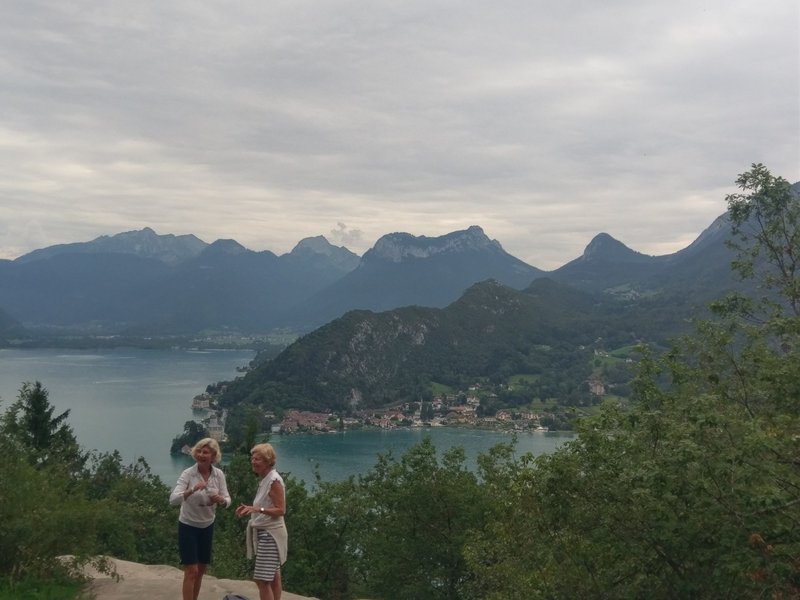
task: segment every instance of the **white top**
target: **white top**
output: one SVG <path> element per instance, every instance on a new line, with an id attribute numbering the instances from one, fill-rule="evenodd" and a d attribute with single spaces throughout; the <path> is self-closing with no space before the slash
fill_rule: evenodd
<path id="1" fill-rule="evenodd" d="M 222 470 L 212 465 L 212 469 L 205 489 L 190 494 L 188 498 L 184 499 L 184 492 L 205 480 L 198 470 L 197 463 L 182 472 L 178 479 L 169 499 L 170 504 L 175 506 L 180 505 L 179 521 L 187 525 L 204 528 L 212 524 L 215 518 L 215 510 L 217 505 L 211 502 L 210 497 L 217 494 L 221 495 L 225 500 L 225 507 L 229 507 L 231 503 L 231 498 L 227 488 L 225 476 Z"/>
<path id="2" fill-rule="evenodd" d="M 257 529 L 263 529 L 269 532 L 274 538 L 278 547 L 280 563 L 283 564 L 286 560 L 288 545 L 288 535 L 283 516 L 275 517 L 262 513 L 251 513 L 247 529 L 247 555 L 249 559 L 255 552 L 257 544 L 257 537 L 253 531 Z M 273 468 L 260 482 L 253 503 L 255 507 L 271 508 L 275 505 L 269 495 L 272 484 L 276 482 L 285 489 L 284 481 L 278 472 Z"/>
<path id="3" fill-rule="evenodd" d="M 285 491 L 285 485 L 283 480 L 279 473 L 274 468 L 260 481 L 253 503 L 254 506 L 268 508 L 274 507 L 274 504 L 269 494 L 272 484 L 277 481 Z M 259 528 L 273 528 L 280 527 L 283 522 L 283 517 L 273 517 L 267 514 L 261 513 L 252 513 L 250 517 L 251 526 Z"/>

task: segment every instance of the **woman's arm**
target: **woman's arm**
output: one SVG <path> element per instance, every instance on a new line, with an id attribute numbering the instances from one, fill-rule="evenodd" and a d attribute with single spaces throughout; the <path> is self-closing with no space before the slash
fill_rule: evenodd
<path id="1" fill-rule="evenodd" d="M 283 484 L 280 481 L 276 480 L 271 483 L 268 494 L 274 506 L 265 510 L 266 513 L 273 517 L 280 517 L 285 515 L 285 492 Z"/>
<path id="2" fill-rule="evenodd" d="M 230 506 L 232 501 L 228 490 L 224 473 L 221 469 L 217 469 L 216 474 L 218 477 L 219 485 L 218 494 L 211 498 L 212 501 L 225 506 L 226 508 Z"/>
<path id="3" fill-rule="evenodd" d="M 176 506 L 181 504 L 181 502 L 190 496 L 193 491 L 189 486 L 189 477 L 187 472 L 185 469 L 180 475 L 173 490 L 170 495 L 169 500 L 170 505 Z"/>
<path id="4" fill-rule="evenodd" d="M 255 513 L 268 515 L 275 518 L 284 516 L 285 512 L 285 493 L 283 485 L 275 479 L 270 486 L 268 494 L 272 502 L 273 506 L 271 507 L 241 504 L 235 511 L 235 516 L 240 517 Z"/>

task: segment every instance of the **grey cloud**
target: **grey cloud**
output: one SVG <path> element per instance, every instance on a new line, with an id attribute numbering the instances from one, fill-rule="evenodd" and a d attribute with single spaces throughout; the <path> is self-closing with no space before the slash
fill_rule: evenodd
<path id="1" fill-rule="evenodd" d="M 173 0 L 112 4 L 31 0 L 9 9 L 0 22 L 0 102 L 0 218 L 9 224 L 0 243 L 0 256 L 10 257 L 43 244 L 68 242 L 150 225 L 162 233 L 194 233 L 206 240 L 233 237 L 250 248 L 287 252 L 301 238 L 327 232 L 359 253 L 389 230 L 434 236 L 477 223 L 510 252 L 542 268 L 555 267 L 577 256 L 595 233 L 605 230 L 640 252 L 679 248 L 724 211 L 724 196 L 738 174 L 757 161 L 792 180 L 799 179 L 798 7 L 791 0 L 767 0 L 757 5 L 741 0 L 654 2 L 569 0 L 548 5 L 512 0 L 484 3 L 429 1 L 351 3 L 302 1 L 203 3 Z M 37 223 L 42 235 L 23 234 L 27 223 Z"/>
<path id="2" fill-rule="evenodd" d="M 348 228 L 344 223 L 338 222 L 335 229 L 330 230 L 331 241 L 336 244 L 342 245 L 349 248 L 360 247 L 363 243 L 363 234 L 361 230 Z"/>

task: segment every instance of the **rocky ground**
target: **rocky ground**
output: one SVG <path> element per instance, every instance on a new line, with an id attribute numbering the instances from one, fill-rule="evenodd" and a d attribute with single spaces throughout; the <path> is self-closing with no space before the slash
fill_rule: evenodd
<path id="1" fill-rule="evenodd" d="M 160 565 L 147 565 L 116 559 L 110 559 L 116 570 L 118 579 L 89 567 L 85 573 L 93 579 L 87 588 L 95 600 L 140 600 L 147 598 L 170 600 L 180 600 L 181 594 L 182 571 L 172 566 Z M 222 600 L 226 594 L 239 594 L 251 600 L 258 600 L 257 588 L 252 581 L 245 581 L 222 579 L 205 576 L 198 600 Z M 282 600 L 314 600 L 283 591 Z"/>

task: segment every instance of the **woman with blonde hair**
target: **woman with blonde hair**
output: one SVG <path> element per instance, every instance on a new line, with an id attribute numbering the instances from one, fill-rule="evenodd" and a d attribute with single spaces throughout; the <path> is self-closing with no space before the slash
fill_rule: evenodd
<path id="1" fill-rule="evenodd" d="M 280 567 L 286 560 L 288 541 L 288 534 L 284 523 L 285 505 L 285 488 L 284 481 L 275 468 L 277 458 L 273 447 L 267 443 L 255 445 L 251 450 L 251 467 L 260 480 L 258 488 L 252 505 L 241 504 L 234 513 L 239 517 L 250 515 L 247 531 L 247 554 L 248 558 L 255 554 L 254 580 L 258 588 L 260 600 L 280 600 L 282 588 Z"/>
<path id="2" fill-rule="evenodd" d="M 180 505 L 178 529 L 178 543 L 181 563 L 184 568 L 184 577 L 182 587 L 182 600 L 198 600 L 202 579 L 211 561 L 216 506 L 230 506 L 231 500 L 223 471 L 214 465 L 221 461 L 221 452 L 217 441 L 211 438 L 204 438 L 197 442 L 190 452 L 196 464 L 184 470 L 179 477 L 169 499 L 171 505 Z"/>

